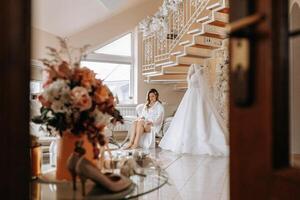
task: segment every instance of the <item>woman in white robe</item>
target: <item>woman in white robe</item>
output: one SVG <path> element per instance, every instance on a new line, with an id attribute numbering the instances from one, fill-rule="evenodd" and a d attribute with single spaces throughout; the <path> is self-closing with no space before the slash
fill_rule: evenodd
<path id="1" fill-rule="evenodd" d="M 161 128 L 163 122 L 164 116 L 164 109 L 159 99 L 159 94 L 156 89 L 150 89 L 147 94 L 147 101 L 144 105 L 141 114 L 133 123 L 131 127 L 130 134 L 131 134 L 130 141 L 126 148 L 124 149 L 134 149 L 140 146 L 140 147 L 145 148 L 155 147 L 155 134 L 159 132 Z"/>

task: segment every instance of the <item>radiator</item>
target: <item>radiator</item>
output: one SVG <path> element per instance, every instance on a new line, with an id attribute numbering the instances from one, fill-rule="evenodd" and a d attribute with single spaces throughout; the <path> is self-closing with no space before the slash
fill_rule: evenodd
<path id="1" fill-rule="evenodd" d="M 136 105 L 118 105 L 117 108 L 120 112 L 121 114 L 125 119 L 125 120 L 124 124 L 116 123 L 118 124 L 114 127 L 114 131 L 128 131 L 130 127 L 131 123 L 127 120 L 126 121 L 126 116 L 131 116 L 132 119 L 132 116 L 136 116 Z"/>

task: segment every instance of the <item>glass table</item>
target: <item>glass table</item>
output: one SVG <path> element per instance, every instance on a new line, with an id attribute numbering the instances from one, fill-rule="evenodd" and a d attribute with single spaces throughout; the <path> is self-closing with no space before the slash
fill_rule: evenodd
<path id="1" fill-rule="evenodd" d="M 92 199 L 135 199 L 143 195 L 147 194 L 160 188 L 165 185 L 168 181 L 168 176 L 166 172 L 158 166 L 152 165 L 146 166 L 148 167 L 139 168 L 139 172 L 146 176 L 134 175 L 130 177 L 133 183 L 129 188 L 125 190 L 118 193 L 114 193 L 110 192 L 88 180 L 86 184 L 86 190 L 87 194 L 83 197 L 81 194 L 81 189 L 79 180 L 77 183 L 77 191 L 72 191 L 72 183 L 68 181 L 56 181 L 53 179 L 45 177 L 32 181 L 31 188 L 31 193 L 32 199 Z M 118 173 L 118 169 L 112 169 L 114 173 Z M 54 176 L 55 172 L 53 172 L 52 176 Z M 48 177 L 52 175 L 49 173 Z"/>

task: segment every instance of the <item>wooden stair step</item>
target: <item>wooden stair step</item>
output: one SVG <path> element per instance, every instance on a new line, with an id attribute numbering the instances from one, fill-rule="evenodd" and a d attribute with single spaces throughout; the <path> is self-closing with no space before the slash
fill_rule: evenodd
<path id="1" fill-rule="evenodd" d="M 227 13 L 217 12 L 213 12 L 213 16 L 215 21 L 217 21 L 225 23 L 229 23 L 229 14 Z"/>
<path id="2" fill-rule="evenodd" d="M 149 77 L 153 77 L 163 75 L 163 72 L 162 71 L 158 71 L 154 73 L 150 73 L 146 75 L 143 76 Z"/>
<path id="3" fill-rule="evenodd" d="M 188 86 L 187 82 L 184 82 L 180 83 L 176 83 L 174 86 L 174 90 L 181 91 L 181 90 L 185 90 L 189 87 Z"/>
<path id="4" fill-rule="evenodd" d="M 184 48 L 186 47 L 178 45 L 172 50 L 173 51 L 169 54 L 174 55 L 179 55 L 184 53 Z"/>
<path id="5" fill-rule="evenodd" d="M 210 15 L 208 15 L 208 19 L 209 18 L 204 24 L 210 24 L 216 26 L 224 27 L 225 25 L 229 23 L 229 14 L 216 11 L 212 11 Z"/>
<path id="6" fill-rule="evenodd" d="M 223 40 L 221 39 L 215 38 L 204 36 L 195 36 L 195 45 L 199 45 L 201 47 L 205 47 L 214 49 L 215 48 L 220 48 L 222 46 Z"/>
<path id="7" fill-rule="evenodd" d="M 201 23 L 194 23 L 189 29 L 189 31 L 187 31 L 187 34 L 192 35 L 196 33 L 201 33 L 203 30 L 203 24 Z"/>
<path id="8" fill-rule="evenodd" d="M 193 57 L 187 56 L 183 56 L 185 57 L 179 57 L 178 59 L 178 63 L 181 64 L 189 64 L 187 65 L 195 64 L 199 64 L 204 65 L 206 62 L 206 60 L 202 58 Z"/>
<path id="9" fill-rule="evenodd" d="M 181 87 L 188 87 L 188 86 L 187 82 L 183 83 L 179 83 L 174 86 Z"/>
<path id="10" fill-rule="evenodd" d="M 172 75 L 169 74 L 165 75 L 161 75 L 149 77 L 147 77 L 147 82 L 176 82 L 174 83 L 179 82 L 177 83 L 182 82 L 186 82 L 186 78 L 187 76 L 185 73 L 184 75 L 178 74 L 174 74 Z"/>
<path id="11" fill-rule="evenodd" d="M 142 72 L 143 73 L 148 73 L 153 72 L 155 68 L 154 67 L 148 68 L 143 67 Z"/>
<path id="12" fill-rule="evenodd" d="M 216 11 L 223 13 L 227 13 L 228 15 L 229 11 L 229 0 L 224 0 L 226 1 L 222 2 L 222 5 L 214 9 Z"/>
<path id="13" fill-rule="evenodd" d="M 198 26 L 193 26 L 194 29 L 188 31 L 187 33 L 193 36 L 193 35 L 197 36 L 198 35 L 204 35 L 217 38 L 221 38 L 223 39 L 227 37 L 227 35 L 225 27 L 223 25 L 221 26 L 213 24 L 203 24 L 199 23 Z M 179 45 L 182 45 L 191 44 L 188 42 L 184 43 Z"/>
<path id="14" fill-rule="evenodd" d="M 225 7 L 219 10 L 217 11 L 221 13 L 225 13 L 229 14 L 230 10 L 230 8 L 229 7 Z"/>
<path id="15" fill-rule="evenodd" d="M 169 59 L 168 59 L 166 60 L 165 60 L 158 62 L 155 63 L 155 67 L 158 67 L 170 64 L 172 64 L 172 61 L 171 63 Z"/>
<path id="16" fill-rule="evenodd" d="M 186 47 L 185 49 L 185 53 L 186 55 L 190 55 L 199 57 L 204 58 L 210 58 L 212 55 L 212 50 L 210 49 L 197 47 L 195 46 L 193 47 Z"/>
<path id="17" fill-rule="evenodd" d="M 180 40 L 179 45 L 181 45 L 181 46 L 189 44 L 193 42 L 193 35 L 187 34 L 185 34 L 185 36 L 184 34 Z"/>
<path id="18" fill-rule="evenodd" d="M 213 25 L 209 24 L 204 24 L 203 29 L 203 35 L 209 36 L 212 37 L 220 38 L 224 39 L 227 38 L 227 33 L 225 28 L 223 27 Z"/>
<path id="19" fill-rule="evenodd" d="M 171 56 L 170 60 L 174 62 L 175 63 L 187 65 L 196 64 L 200 64 L 204 65 L 206 62 L 206 60 L 202 58 L 190 56 L 185 56 L 181 57 Z"/>
<path id="20" fill-rule="evenodd" d="M 211 18 L 209 17 L 212 13 L 212 11 L 207 9 L 204 9 L 197 17 L 197 18 L 196 22 L 199 23 L 203 23 L 209 20 Z"/>
<path id="21" fill-rule="evenodd" d="M 163 67 L 162 69 L 162 73 L 165 74 L 187 74 L 187 73 L 189 69 L 189 67 L 185 67 L 176 66 L 172 67 Z"/>
<path id="22" fill-rule="evenodd" d="M 206 9 L 211 10 L 219 8 L 222 6 L 223 6 L 224 3 L 223 0 L 210 0 L 210 1 L 207 5 Z"/>
<path id="23" fill-rule="evenodd" d="M 142 72 L 142 75 L 145 76 L 152 76 L 161 74 L 161 71 L 157 71 L 153 70 L 152 71 L 144 72 Z"/>
<path id="24" fill-rule="evenodd" d="M 165 68 L 180 67 L 181 67 L 185 68 L 190 66 L 191 65 L 183 64 L 179 64 L 172 61 L 175 60 L 176 60 L 176 56 L 173 57 L 175 58 L 171 58 L 174 60 L 170 61 L 173 63 L 161 66 L 159 66 L 155 67 L 155 70 L 153 71 L 162 71 L 164 67 Z"/>

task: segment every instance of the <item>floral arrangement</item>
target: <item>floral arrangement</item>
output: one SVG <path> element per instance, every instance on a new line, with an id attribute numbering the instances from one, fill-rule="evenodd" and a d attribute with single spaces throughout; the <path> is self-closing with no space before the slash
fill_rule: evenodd
<path id="1" fill-rule="evenodd" d="M 159 9 L 159 11 L 155 13 L 153 17 L 148 16 L 146 19 L 142 20 L 139 24 L 139 28 L 142 33 L 143 31 L 144 36 L 146 36 L 151 35 L 151 34 L 160 30 L 163 30 L 163 33 L 167 33 L 168 29 L 168 15 L 172 12 L 177 12 L 179 9 L 183 1 L 184 0 L 164 0 L 162 5 Z"/>
<path id="2" fill-rule="evenodd" d="M 42 59 L 47 77 L 43 85 L 43 90 L 38 98 L 42 105 L 40 111 L 40 115 L 33 117 L 32 122 L 39 124 L 44 125 L 50 133 L 54 130 L 62 136 L 67 131 L 75 135 L 87 134 L 88 140 L 92 143 L 94 149 L 94 157 L 98 159 L 99 151 L 99 147 L 105 145 L 107 140 L 102 132 L 105 126 L 109 123 L 123 122 L 123 119 L 119 111 L 115 108 L 113 95 L 108 88 L 103 82 L 95 77 L 95 73 L 86 67 L 80 67 L 80 61 L 87 47 L 72 49 L 68 46 L 65 40 L 59 38 L 61 49 L 57 50 L 51 47 L 47 47 L 49 54 L 52 59 Z"/>

